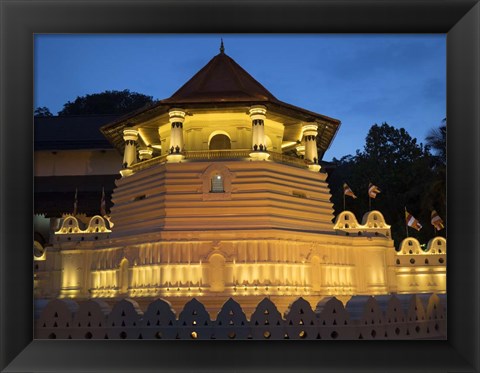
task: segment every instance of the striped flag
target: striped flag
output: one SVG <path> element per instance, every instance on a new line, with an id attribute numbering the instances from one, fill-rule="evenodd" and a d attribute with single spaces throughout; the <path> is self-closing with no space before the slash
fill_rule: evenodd
<path id="1" fill-rule="evenodd" d="M 344 183 L 343 186 L 344 191 L 344 195 L 350 196 L 351 197 L 355 199 L 357 198 L 356 196 L 351 189 L 347 184 L 348 183 Z"/>
<path id="2" fill-rule="evenodd" d="M 437 231 L 442 230 L 444 227 L 444 223 L 443 221 L 435 210 L 434 209 L 431 213 L 431 224 L 435 227 Z"/>
<path id="3" fill-rule="evenodd" d="M 102 194 L 100 208 L 100 214 L 101 216 L 105 216 L 106 214 L 106 207 L 105 196 L 104 187 L 102 187 Z"/>
<path id="4" fill-rule="evenodd" d="M 405 210 L 405 212 L 406 224 L 411 227 L 417 230 L 418 232 L 422 227 L 422 226 L 418 220 Z"/>
<path id="5" fill-rule="evenodd" d="M 76 188 L 74 200 L 73 215 L 73 216 L 77 215 L 78 205 L 78 188 Z"/>
<path id="6" fill-rule="evenodd" d="M 369 183 L 368 194 L 370 198 L 376 198 L 376 195 L 382 191 L 376 186 L 371 183 Z"/>

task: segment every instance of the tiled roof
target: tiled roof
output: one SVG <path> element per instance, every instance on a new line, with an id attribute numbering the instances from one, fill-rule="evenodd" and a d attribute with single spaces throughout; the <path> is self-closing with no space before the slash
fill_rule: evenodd
<path id="1" fill-rule="evenodd" d="M 34 149 L 39 150 L 85 149 L 106 149 L 113 147 L 100 131 L 100 127 L 117 119 L 120 115 L 103 115 L 97 116 L 88 115 L 84 116 L 68 116 L 34 117 Z"/>
<path id="2" fill-rule="evenodd" d="M 178 103 L 227 102 L 258 101 L 256 102 L 267 101 L 278 102 L 278 100 L 264 87 L 231 58 L 224 53 L 220 53 L 213 58 L 209 62 L 178 90 L 169 98 L 161 101 L 164 103 Z"/>

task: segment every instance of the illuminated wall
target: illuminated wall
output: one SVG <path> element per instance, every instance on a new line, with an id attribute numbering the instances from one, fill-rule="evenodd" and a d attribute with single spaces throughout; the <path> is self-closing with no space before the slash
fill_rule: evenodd
<path id="1" fill-rule="evenodd" d="M 442 293 L 446 293 L 446 239 L 442 237 L 434 237 L 427 245 L 426 250 L 422 250 L 419 241 L 414 238 L 407 238 L 403 240 L 400 246 L 400 250 L 395 255 L 395 268 L 398 290 L 399 293 L 430 293 L 428 292 Z"/>
<path id="2" fill-rule="evenodd" d="M 82 228 L 76 217 L 66 217 L 55 237 L 54 247 L 47 254 L 51 263 L 57 263 L 56 268 L 49 268 L 61 276 L 50 277 L 50 282 L 41 286 L 44 295 L 81 299 L 90 298 L 132 297 L 138 299 L 162 296 L 168 299 L 178 298 L 180 302 L 192 297 L 200 297 L 208 305 L 210 296 L 233 297 L 246 307 L 263 296 L 277 297 L 279 306 L 287 307 L 289 301 L 299 296 L 314 300 L 327 296 L 379 295 L 394 292 L 404 293 L 445 292 L 445 262 L 446 241 L 438 236 L 429 243 L 427 251 L 422 251 L 417 240 L 411 238 L 404 241 L 399 252 L 395 251 L 382 215 L 377 210 L 364 215 L 363 224 L 358 224 L 349 211 L 338 216 L 331 232 L 302 232 L 262 229 L 254 231 L 242 229 L 219 231 L 165 231 L 132 237 L 128 239 L 111 237 L 111 231 L 106 228 L 104 219 L 96 215 Z M 353 229 L 361 229 L 362 234 L 345 231 L 344 220 L 346 214 Z M 368 224 L 369 220 L 378 222 L 377 228 Z"/>
<path id="3" fill-rule="evenodd" d="M 128 239 L 110 237 L 110 229 L 100 233 L 97 225 L 104 227 L 103 218 L 96 216 L 91 219 L 89 224 L 83 230 L 75 217 L 67 217 L 56 234 L 55 244 L 49 255 L 56 255 L 60 264 L 57 268 L 61 274 L 60 283 L 52 285 L 52 294 L 73 298 L 110 298 L 120 296 L 128 296 L 136 298 L 162 296 L 167 297 L 185 297 L 218 295 L 240 297 L 246 300 L 268 295 L 281 297 L 334 295 L 347 296 L 358 294 L 385 294 L 392 290 L 388 278 L 388 268 L 392 266 L 394 253 L 393 242 L 389 238 L 376 236 L 371 232 L 363 237 L 345 235 L 341 230 L 328 233 L 302 232 L 261 229 L 255 231 L 240 229 L 235 230 L 186 232 L 172 230 L 150 235 L 141 235 Z M 99 234 L 103 234 L 102 239 L 97 238 Z"/>

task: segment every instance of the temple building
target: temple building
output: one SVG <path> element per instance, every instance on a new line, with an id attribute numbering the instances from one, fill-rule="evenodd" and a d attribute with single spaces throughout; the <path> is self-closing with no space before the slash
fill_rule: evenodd
<path id="1" fill-rule="evenodd" d="M 72 155 L 71 160 L 77 166 L 64 166 L 66 174 L 74 167 L 83 167 L 85 176 L 97 186 L 106 182 L 109 196 L 112 190 L 110 215 L 90 210 L 82 215 L 63 211 L 55 217 L 53 212 L 37 211 L 50 219 L 43 243 L 37 241 L 35 289 L 37 298 L 59 298 L 116 300 L 128 297 L 136 300 L 141 306 L 157 298 L 167 299 L 177 310 L 194 297 L 212 313 L 233 297 L 245 311 L 252 310 L 266 295 L 283 311 L 299 296 L 316 305 L 324 296 L 335 296 L 344 301 L 354 295 L 378 295 L 394 293 L 446 292 L 446 241 L 441 238 L 432 239 L 426 252 L 415 239 L 406 239 L 396 252 L 389 227 L 380 211 L 368 211 L 359 223 L 351 212 L 345 211 L 335 217 L 326 173 L 321 166 L 321 160 L 341 126 L 339 120 L 280 101 L 226 54 L 222 46 L 219 53 L 170 97 L 121 117 L 103 118 L 101 133 L 108 142 L 99 143 L 100 151 L 89 150 L 84 156 Z M 55 157 L 50 148 L 43 154 L 39 148 L 37 176 L 56 178 L 49 165 Z M 44 208 L 55 206 L 54 194 Z M 70 196 L 75 188 L 74 180 L 70 180 Z"/>

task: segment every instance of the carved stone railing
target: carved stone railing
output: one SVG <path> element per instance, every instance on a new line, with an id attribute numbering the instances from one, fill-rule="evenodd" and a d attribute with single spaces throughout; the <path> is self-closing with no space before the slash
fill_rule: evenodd
<path id="1" fill-rule="evenodd" d="M 308 166 L 305 160 L 303 159 L 293 157 L 285 155 L 284 154 L 271 152 L 270 155 L 269 160 L 271 160 L 275 162 L 289 165 L 302 168 L 308 168 Z"/>
<path id="2" fill-rule="evenodd" d="M 150 159 L 148 160 L 142 161 L 131 166 L 131 170 L 134 172 L 137 172 L 151 167 L 158 164 L 162 164 L 166 162 L 167 160 L 167 155 L 162 155 Z"/>
<path id="3" fill-rule="evenodd" d="M 247 149 L 228 149 L 226 150 L 210 150 L 190 151 L 186 151 L 183 153 L 186 160 L 198 161 L 203 160 L 218 160 L 245 159 L 249 158 L 251 150 Z M 301 168 L 309 168 L 305 160 L 289 156 L 279 153 L 269 152 L 270 155 L 269 160 L 275 162 Z M 167 155 L 162 155 L 152 158 L 152 159 L 139 162 L 131 166 L 132 172 L 137 172 L 151 167 L 155 165 L 162 164 L 167 162 Z"/>
<path id="4" fill-rule="evenodd" d="M 209 150 L 191 151 L 187 151 L 184 153 L 186 159 L 195 160 L 202 160 L 225 159 L 229 159 L 248 158 L 251 151 L 247 149 L 228 149 L 226 150 Z"/>

